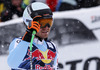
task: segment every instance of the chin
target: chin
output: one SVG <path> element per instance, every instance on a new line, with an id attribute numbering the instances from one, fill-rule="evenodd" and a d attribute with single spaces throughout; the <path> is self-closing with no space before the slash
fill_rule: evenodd
<path id="1" fill-rule="evenodd" d="M 46 35 L 42 37 L 44 39 L 48 37 L 48 35 Z"/>

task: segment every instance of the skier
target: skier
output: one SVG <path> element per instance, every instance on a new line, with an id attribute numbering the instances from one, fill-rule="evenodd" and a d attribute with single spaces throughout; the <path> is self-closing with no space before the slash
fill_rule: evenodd
<path id="1" fill-rule="evenodd" d="M 55 44 L 52 42 L 48 40 L 47 39 L 50 31 L 50 27 L 51 28 L 53 23 L 53 19 L 52 16 L 53 16 L 52 12 L 49 7 L 45 4 L 40 2 L 36 2 L 32 3 L 25 8 L 23 15 L 23 20 L 26 26 L 26 31 L 25 35 L 21 38 L 15 38 L 11 43 L 9 47 L 9 55 L 7 60 L 8 64 L 11 68 L 12 70 L 25 69 L 30 69 L 30 43 L 32 35 L 32 32 L 35 30 L 37 32 L 33 41 L 32 48 L 32 68 L 35 70 L 57 70 L 57 64 L 58 60 L 56 59 L 58 59 L 57 55 L 58 55 Z"/>

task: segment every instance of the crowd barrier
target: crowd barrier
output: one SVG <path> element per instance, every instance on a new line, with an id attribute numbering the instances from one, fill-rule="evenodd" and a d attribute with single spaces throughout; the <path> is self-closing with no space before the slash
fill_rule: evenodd
<path id="1" fill-rule="evenodd" d="M 81 9 L 68 11 L 56 12 L 53 13 L 54 21 L 53 27 L 52 28 L 48 39 L 49 39 L 55 42 L 58 47 L 59 57 L 59 61 L 58 59 L 59 65 L 59 70 L 99 70 L 100 68 L 100 57 L 99 53 L 100 53 L 99 49 L 100 49 L 99 45 L 100 35 L 100 15 L 99 10 L 100 12 L 100 6 L 96 6 L 98 7 L 87 8 L 83 8 Z M 7 53 L 9 47 L 9 43 L 16 37 L 23 36 L 25 32 L 25 27 L 23 23 L 23 19 L 21 18 L 15 19 L 9 21 L 3 22 L 0 23 L 0 54 L 4 54 Z"/>

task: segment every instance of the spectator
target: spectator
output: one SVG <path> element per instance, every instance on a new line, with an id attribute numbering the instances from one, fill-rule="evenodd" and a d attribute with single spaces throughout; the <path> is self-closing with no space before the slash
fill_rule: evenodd
<path id="1" fill-rule="evenodd" d="M 23 0 L 22 5 L 23 10 L 24 9 L 29 5 L 30 1 L 31 0 Z"/>
<path id="2" fill-rule="evenodd" d="M 51 0 L 53 1 L 49 0 L 46 0 L 46 4 L 49 6 L 52 11 L 52 12 L 56 11 L 56 7 L 58 3 L 58 0 Z"/>
<path id="3" fill-rule="evenodd" d="M 5 10 L 4 1 L 5 0 L 0 0 L 0 23 L 1 21 L 1 13 Z"/>
<path id="4" fill-rule="evenodd" d="M 56 7 L 56 11 L 58 11 L 61 4 L 62 0 L 58 0 L 57 6 Z"/>
<path id="5" fill-rule="evenodd" d="M 61 0 L 60 3 L 61 3 L 59 7 L 58 11 L 71 10 L 76 9 L 77 5 L 77 4 L 76 0 Z M 59 3 L 58 2 L 58 4 L 59 4 Z"/>
<path id="6" fill-rule="evenodd" d="M 21 17 L 23 13 L 23 9 L 24 10 L 21 6 L 22 2 L 22 0 L 11 0 L 11 4 L 9 6 L 8 4 L 8 8 L 6 5 L 7 9 L 2 12 L 1 15 L 1 20 L 2 22 L 5 21 L 9 20 L 13 18 L 14 18 L 15 14 L 17 17 Z"/>

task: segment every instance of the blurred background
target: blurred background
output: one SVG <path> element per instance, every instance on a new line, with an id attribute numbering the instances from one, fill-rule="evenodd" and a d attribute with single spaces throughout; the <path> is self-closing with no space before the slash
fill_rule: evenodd
<path id="1" fill-rule="evenodd" d="M 14 38 L 23 36 L 25 32 L 25 27 L 23 23 L 22 16 L 24 10 L 26 6 L 33 2 L 37 1 L 45 3 L 50 7 L 54 15 L 54 23 L 52 28 L 48 39 L 52 40 L 57 46 L 58 47 L 59 57 L 58 63 L 59 70 L 98 70 L 100 69 L 97 65 L 96 67 L 96 63 L 100 62 L 100 60 L 99 60 L 100 56 L 99 54 L 100 44 L 99 45 L 100 36 L 99 38 L 100 32 L 100 12 L 99 14 L 100 8 L 100 0 L 0 0 L 0 66 L 2 70 L 10 70 L 10 69 L 7 64 L 7 57 L 9 53 L 9 45 L 10 43 Z M 93 57 L 94 64 L 93 61 L 90 65 L 88 62 L 88 66 L 85 66 L 85 65 L 88 60 L 88 59 L 92 59 Z M 80 60 L 80 66 L 78 65 L 77 67 L 75 61 L 78 62 L 76 61 Z M 3 63 L 3 64 L 1 63 L 2 61 Z M 74 67 L 73 65 L 74 62 Z"/>

